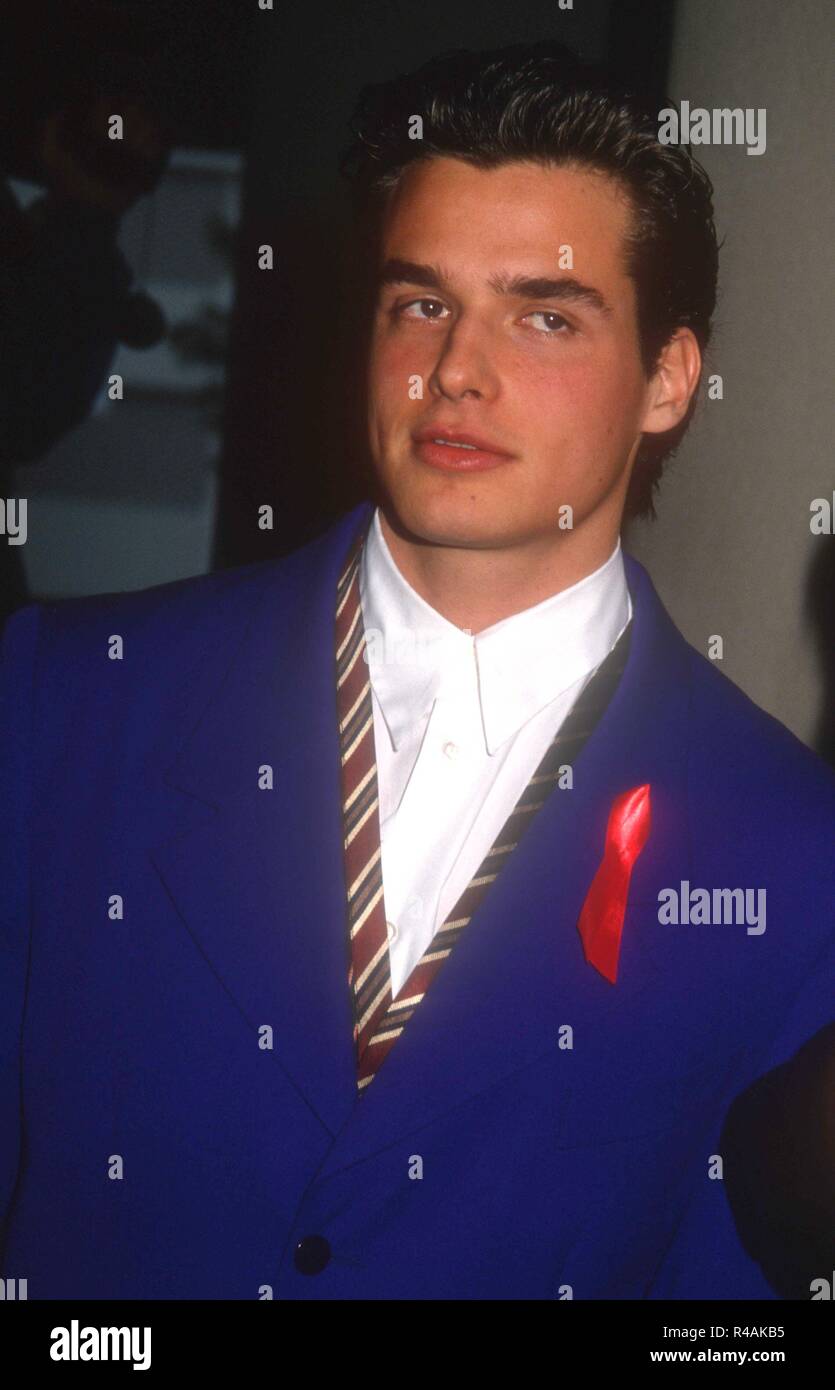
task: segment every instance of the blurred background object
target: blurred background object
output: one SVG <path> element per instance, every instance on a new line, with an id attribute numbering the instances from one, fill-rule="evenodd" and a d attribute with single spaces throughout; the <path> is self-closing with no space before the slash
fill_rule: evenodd
<path id="1" fill-rule="evenodd" d="M 242 131 L 241 7 L 212 2 L 195 9 L 169 3 L 132 4 L 106 0 L 14 0 L 3 7 L 4 45 L 0 68 L 0 475 L 3 497 L 27 498 L 28 532 L 25 546 L 0 545 L 0 617 L 26 600 L 141 587 L 203 571 L 211 564 L 220 445 L 218 397 L 222 391 L 225 361 L 205 361 L 181 333 L 207 313 L 227 317 L 233 301 L 231 247 L 239 215 Z M 107 137 L 112 115 L 123 120 L 123 140 Z M 110 386 L 115 376 L 122 378 L 122 399 Z M 207 416 L 207 392 L 215 403 Z"/>

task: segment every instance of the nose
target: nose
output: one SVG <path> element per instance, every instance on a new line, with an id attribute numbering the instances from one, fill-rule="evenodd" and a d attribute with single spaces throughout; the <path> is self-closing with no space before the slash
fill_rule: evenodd
<path id="1" fill-rule="evenodd" d="M 474 321 L 467 322 L 462 317 L 450 328 L 442 345 L 436 365 L 429 379 L 431 393 L 453 400 L 465 398 L 488 399 L 495 394 L 497 387 L 497 373 L 485 341 L 484 330 Z"/>

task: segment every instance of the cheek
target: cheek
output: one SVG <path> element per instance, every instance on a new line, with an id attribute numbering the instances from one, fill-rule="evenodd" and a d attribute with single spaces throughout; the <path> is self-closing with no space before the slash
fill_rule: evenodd
<path id="1" fill-rule="evenodd" d="M 565 431 L 563 427 L 582 425 L 582 434 L 575 435 L 576 440 L 585 439 L 590 443 L 621 433 L 621 422 L 626 426 L 638 404 L 638 383 L 631 372 L 624 371 L 622 363 L 613 359 L 584 358 L 566 353 L 559 362 L 525 362 L 517 375 L 518 398 L 522 404 L 524 415 L 534 429 L 548 421 L 557 435 Z"/>
<path id="2" fill-rule="evenodd" d="M 416 361 L 414 349 L 393 338 L 380 334 L 372 343 L 370 358 L 370 371 L 369 375 L 372 391 L 372 400 L 389 408 L 399 402 L 405 406 L 409 404 L 410 378 L 421 372 L 421 364 Z"/>

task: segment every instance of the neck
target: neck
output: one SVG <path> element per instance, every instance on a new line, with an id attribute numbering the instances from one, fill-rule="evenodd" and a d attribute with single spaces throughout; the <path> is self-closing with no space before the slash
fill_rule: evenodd
<path id="1" fill-rule="evenodd" d="M 578 530 L 543 534 L 519 544 L 490 548 L 478 548 L 425 542 L 407 534 L 381 509 L 381 529 L 395 563 L 406 581 L 427 603 L 451 623 L 474 634 L 567 589 L 601 567 L 611 555 L 617 542 L 619 516 L 606 523 L 591 517 Z"/>

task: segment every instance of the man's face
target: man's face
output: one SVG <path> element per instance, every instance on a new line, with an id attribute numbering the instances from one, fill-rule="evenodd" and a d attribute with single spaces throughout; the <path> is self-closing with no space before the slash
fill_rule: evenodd
<path id="1" fill-rule="evenodd" d="M 371 347 L 369 417 L 371 450 L 381 481 L 399 523 L 414 536 L 436 544 L 486 548 L 519 545 L 557 531 L 563 505 L 571 504 L 575 532 L 587 518 L 607 515 L 616 535 L 632 462 L 647 409 L 648 385 L 640 364 L 635 288 L 625 269 L 624 241 L 631 213 L 618 184 L 606 176 L 579 166 L 551 168 L 521 161 L 482 171 L 458 159 L 437 157 L 409 166 L 387 210 L 383 226 L 381 276 Z M 455 447 L 454 437 L 484 445 L 487 449 Z M 572 268 L 560 264 L 566 246 L 571 247 Z"/>

